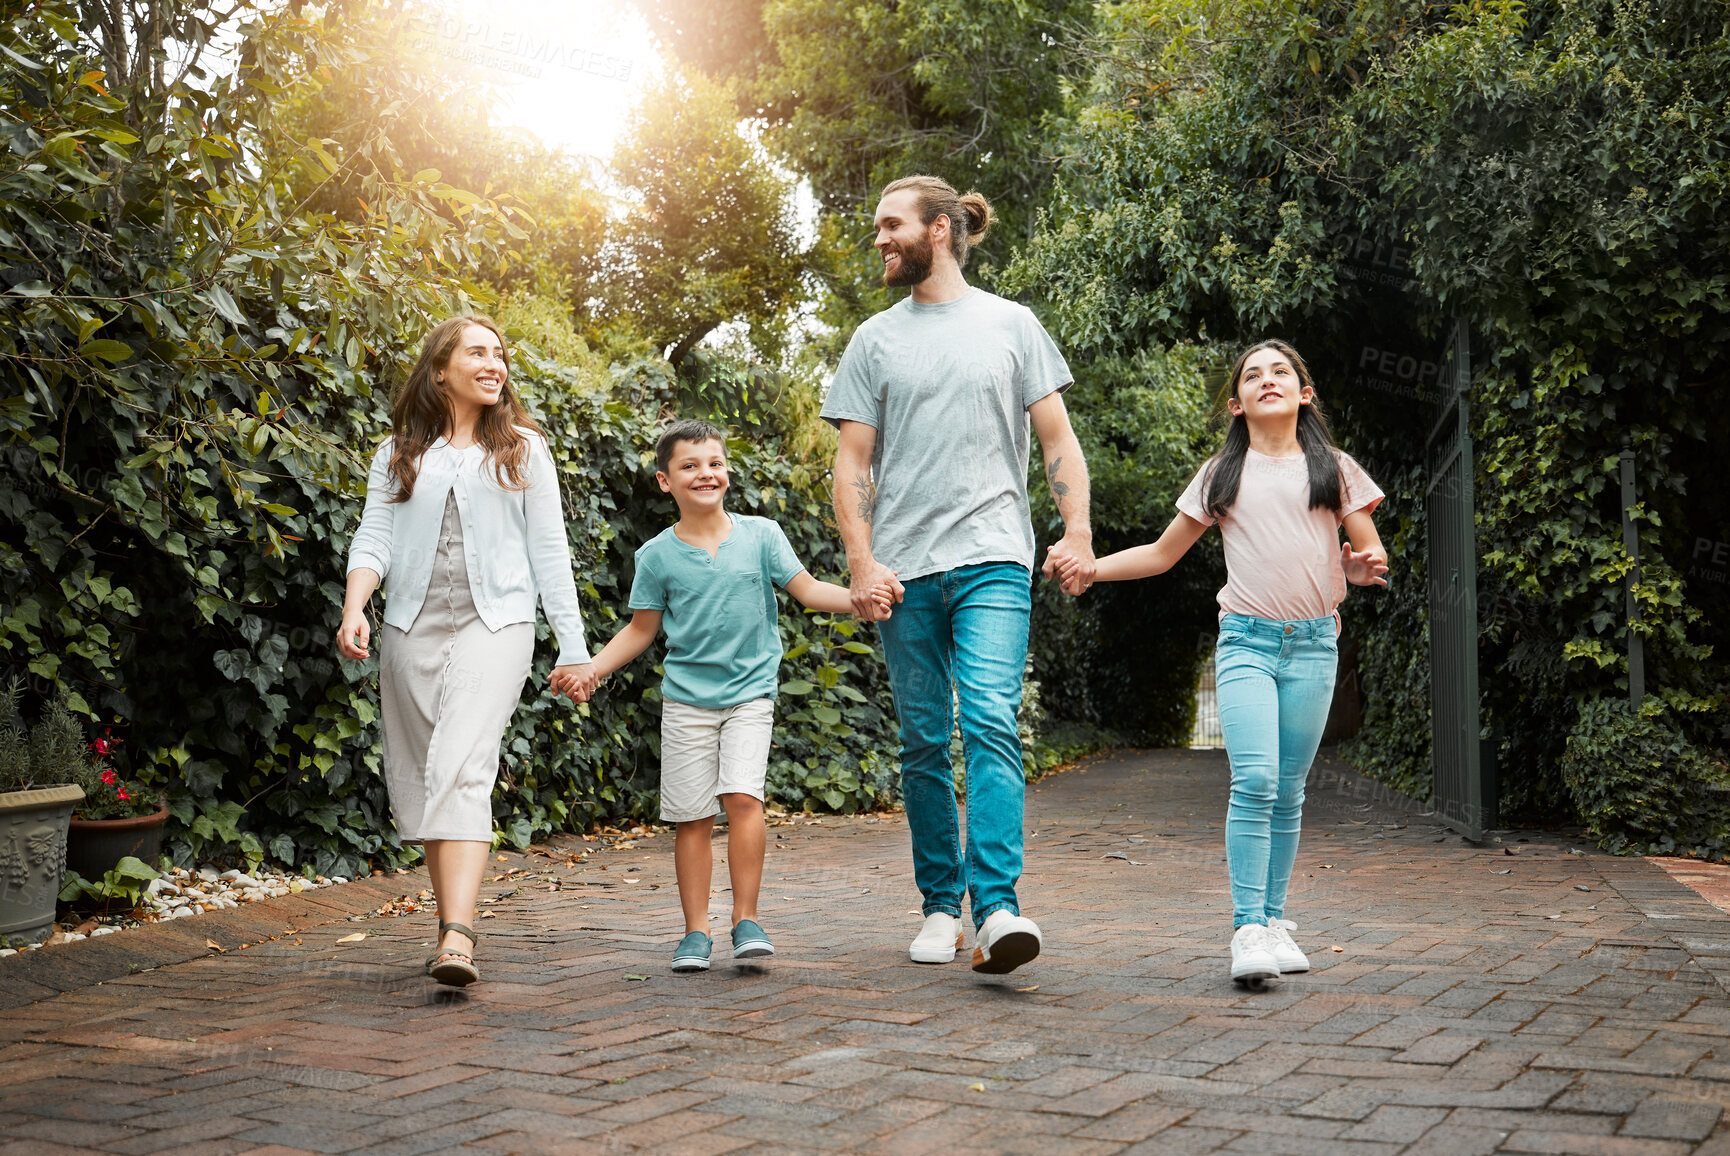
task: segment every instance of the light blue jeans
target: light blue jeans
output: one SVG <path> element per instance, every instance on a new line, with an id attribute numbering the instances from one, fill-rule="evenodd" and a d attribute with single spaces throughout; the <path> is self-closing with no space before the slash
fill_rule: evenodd
<path id="1" fill-rule="evenodd" d="M 1221 621 L 1215 658 L 1218 711 L 1231 772 L 1226 838 L 1235 926 L 1282 918 L 1298 845 L 1305 784 L 1321 740 L 1333 694 L 1338 657 L 1336 618 L 1278 621 L 1228 613 Z"/>
<path id="2" fill-rule="evenodd" d="M 916 578 L 906 582 L 904 600 L 880 627 L 902 739 L 902 786 L 912 841 L 915 880 L 923 898 L 923 915 L 942 912 L 959 917 L 965 888 L 976 928 L 999 908 L 1019 915 L 1015 889 L 1022 869 L 1025 780 L 1017 719 L 1028 643 L 1032 582 L 1027 568 L 1012 562 L 989 562 Z M 966 768 L 966 847 L 961 847 L 950 751 L 957 691 Z"/>

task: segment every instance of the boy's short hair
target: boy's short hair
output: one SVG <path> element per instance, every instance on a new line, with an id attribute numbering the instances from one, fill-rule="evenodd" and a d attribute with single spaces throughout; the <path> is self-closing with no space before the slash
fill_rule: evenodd
<path id="1" fill-rule="evenodd" d="M 698 419 L 687 419 L 676 422 L 661 434 L 656 444 L 655 457 L 657 472 L 665 473 L 670 463 L 676 443 L 683 441 L 696 442 L 716 440 L 725 448 L 726 442 L 726 433 L 711 423 Z"/>

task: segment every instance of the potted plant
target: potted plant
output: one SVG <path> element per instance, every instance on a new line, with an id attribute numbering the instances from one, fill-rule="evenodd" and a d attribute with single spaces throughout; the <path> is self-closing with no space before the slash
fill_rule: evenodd
<path id="1" fill-rule="evenodd" d="M 169 813 L 164 800 L 141 784 L 123 780 L 113 763 L 115 752 L 124 742 L 105 730 L 103 736 L 86 745 L 95 780 L 86 784 L 86 798 L 73 812 L 68 835 L 67 868 L 88 880 L 100 880 L 125 857 L 132 856 L 148 864 L 155 863 L 160 855 L 164 828 Z"/>
<path id="2" fill-rule="evenodd" d="M 0 698 L 0 943 L 35 942 L 51 932 L 66 859 L 66 840 L 71 811 L 85 797 L 85 787 L 96 775 L 79 723 L 69 708 L 63 691 L 50 701 L 37 725 L 27 728 L 18 712 L 23 682 L 15 677 Z"/>

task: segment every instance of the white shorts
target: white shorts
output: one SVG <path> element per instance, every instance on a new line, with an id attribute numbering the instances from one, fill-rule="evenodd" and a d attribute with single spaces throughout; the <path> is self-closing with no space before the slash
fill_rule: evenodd
<path id="1" fill-rule="evenodd" d="M 773 729 L 774 700 L 765 697 L 722 709 L 710 709 L 663 699 L 661 759 L 661 820 L 669 822 L 685 822 L 711 817 L 721 812 L 718 795 L 733 793 L 748 794 L 762 801 Z"/>

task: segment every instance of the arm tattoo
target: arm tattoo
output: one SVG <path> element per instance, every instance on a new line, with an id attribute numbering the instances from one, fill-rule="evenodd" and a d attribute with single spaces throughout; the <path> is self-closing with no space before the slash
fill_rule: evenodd
<path id="1" fill-rule="evenodd" d="M 1065 515 L 1064 504 L 1064 498 L 1069 494 L 1069 486 L 1058 479 L 1058 472 L 1064 459 L 1059 455 L 1051 461 L 1047 467 L 1048 480 L 1055 504 L 1060 515 Z"/>
<path id="2" fill-rule="evenodd" d="M 874 484 L 868 477 L 856 477 L 851 483 L 857 492 L 858 505 L 857 510 L 862 521 L 868 525 L 873 523 L 876 500 L 876 492 Z"/>

